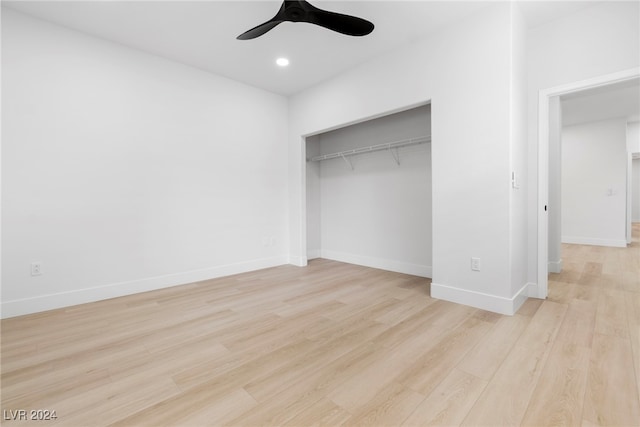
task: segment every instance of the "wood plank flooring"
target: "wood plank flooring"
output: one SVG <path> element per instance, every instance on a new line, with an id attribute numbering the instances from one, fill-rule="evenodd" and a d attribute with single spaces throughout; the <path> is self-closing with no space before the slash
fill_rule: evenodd
<path id="1" fill-rule="evenodd" d="M 564 271 L 550 276 L 548 300 L 529 299 L 515 316 L 504 316 L 429 298 L 429 280 L 325 260 L 315 260 L 306 268 L 286 266 L 11 319 L 1 322 L 1 400 L 3 425 L 128 426 L 212 426 L 469 425 L 607 425 L 636 426 L 640 424 L 640 224 L 635 224 L 633 245 L 625 249 L 572 245 L 563 245 Z M 58 419 L 47 421 L 16 420 L 22 410 L 54 410 Z"/>

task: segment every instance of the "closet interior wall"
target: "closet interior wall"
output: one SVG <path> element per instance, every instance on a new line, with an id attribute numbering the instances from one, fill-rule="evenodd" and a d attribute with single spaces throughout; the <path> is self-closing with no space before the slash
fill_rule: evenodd
<path id="1" fill-rule="evenodd" d="M 349 162 L 342 158 L 307 162 L 307 259 L 324 258 L 427 277 L 431 277 L 432 265 L 432 214 L 431 143 L 424 143 L 391 150 L 384 150 L 359 154 L 349 157 Z M 431 105 L 418 107 L 306 138 L 306 158 L 387 143 L 431 135 Z"/>

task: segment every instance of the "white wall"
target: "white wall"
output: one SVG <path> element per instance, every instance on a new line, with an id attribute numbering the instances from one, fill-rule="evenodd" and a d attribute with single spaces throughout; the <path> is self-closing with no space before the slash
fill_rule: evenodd
<path id="1" fill-rule="evenodd" d="M 214 277 L 287 262 L 287 99 L 153 56 L 3 9 L 2 18 L 2 212 L 2 310 L 5 317 Z M 30 276 L 30 262 L 42 262 L 42 276 Z"/>
<path id="2" fill-rule="evenodd" d="M 630 193 L 630 209 L 628 210 L 632 222 L 640 222 L 640 158 L 636 158 L 631 161 L 630 185 L 629 183 Z M 627 123 L 627 130 L 626 134 L 627 142 L 627 152 L 631 154 L 640 154 L 640 122 L 636 121 L 631 121 Z"/>
<path id="3" fill-rule="evenodd" d="M 545 89 L 637 67 L 640 65 L 640 24 L 638 20 L 640 6 L 639 2 L 601 2 L 561 19 L 556 20 L 529 31 L 527 40 L 528 64 L 528 127 L 529 139 L 528 162 L 529 262 L 529 282 L 537 283 L 537 223 L 538 207 L 537 194 L 538 166 L 537 157 L 538 91 Z"/>
<path id="4" fill-rule="evenodd" d="M 500 3 L 489 7 L 474 15 L 425 39 L 366 63 L 290 99 L 289 173 L 290 177 L 290 239 L 292 262 L 301 265 L 306 264 L 306 213 L 303 136 L 324 131 L 403 109 L 432 100 L 433 255 L 433 296 L 502 312 L 513 312 L 517 305 L 512 289 L 521 289 L 526 284 L 511 284 L 512 255 L 511 246 L 511 189 L 512 149 L 511 142 L 512 38 L 511 5 Z M 482 269 L 479 273 L 470 269 L 470 257 L 481 257 Z"/>
<path id="5" fill-rule="evenodd" d="M 306 182 L 307 190 L 306 194 L 307 200 L 306 208 L 307 216 L 307 259 L 313 259 L 321 257 L 321 202 L 321 178 L 320 173 L 321 163 L 317 162 L 306 162 Z M 306 153 L 307 159 L 320 154 L 319 135 L 306 137 Z"/>
<path id="6" fill-rule="evenodd" d="M 620 118 L 564 127 L 562 137 L 562 242 L 567 243 L 589 244 L 607 246 L 626 247 L 626 179 L 627 162 L 626 139 L 626 119 Z"/>
<path id="7" fill-rule="evenodd" d="M 388 151 L 372 152 L 350 157 L 354 170 L 341 158 L 326 160 L 319 163 L 307 163 L 309 169 L 320 166 L 320 181 L 321 257 L 427 277 L 432 275 L 432 258 L 431 151 L 429 143 L 400 148 L 398 153 L 400 161 L 399 166 Z M 342 128 L 318 135 L 316 145 L 321 155 L 422 136 L 431 135 L 431 121 L 430 106 L 428 105 Z M 314 224 L 316 213 L 307 209 L 307 225 L 308 233 L 319 224 Z M 307 183 L 307 198 L 315 190 L 313 180 Z"/>
<path id="8" fill-rule="evenodd" d="M 517 4 L 512 4 L 510 10 L 510 102 L 509 106 L 510 114 L 510 140 L 511 166 L 510 170 L 514 175 L 509 195 L 510 201 L 510 243 L 509 252 L 511 276 L 510 280 L 511 288 L 509 295 L 514 298 L 517 294 L 518 299 L 514 301 L 514 307 L 519 307 L 525 300 L 529 292 L 522 289 L 527 282 L 527 193 L 528 189 L 527 174 L 527 105 L 526 101 L 527 91 L 526 49 L 527 41 L 526 22 Z"/>
<path id="9" fill-rule="evenodd" d="M 640 159 L 633 159 L 632 164 L 632 183 L 631 187 L 632 191 L 632 215 L 631 217 L 633 222 L 640 222 Z"/>
<path id="10" fill-rule="evenodd" d="M 549 185 L 548 194 L 548 264 L 549 272 L 561 273 L 562 269 L 561 247 L 562 201 L 562 170 L 562 122 L 563 112 L 562 105 L 559 95 L 549 99 L 549 162 L 548 166 L 549 180 L 554 185 Z"/>
<path id="11" fill-rule="evenodd" d="M 636 121 L 632 122 L 627 122 L 627 151 L 631 153 L 640 153 L 640 122 Z"/>

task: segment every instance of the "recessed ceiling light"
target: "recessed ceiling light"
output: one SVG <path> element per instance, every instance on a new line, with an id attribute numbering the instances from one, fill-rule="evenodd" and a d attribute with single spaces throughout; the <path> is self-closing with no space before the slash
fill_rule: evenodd
<path id="1" fill-rule="evenodd" d="M 281 57 L 276 60 L 276 64 L 281 67 L 285 67 L 289 65 L 289 61 L 287 58 Z"/>

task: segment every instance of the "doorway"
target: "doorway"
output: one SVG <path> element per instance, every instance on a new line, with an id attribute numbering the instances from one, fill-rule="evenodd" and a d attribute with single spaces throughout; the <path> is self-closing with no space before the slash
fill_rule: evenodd
<path id="1" fill-rule="evenodd" d="M 550 268 L 549 261 L 550 245 L 557 246 L 559 252 L 560 226 L 550 220 L 557 221 L 560 217 L 560 206 L 557 192 L 550 192 L 550 177 L 558 177 L 559 171 L 553 170 L 558 164 L 558 160 L 551 162 L 550 151 L 561 130 L 560 97 L 569 98 L 585 91 L 602 89 L 616 85 L 623 85 L 640 77 L 640 69 L 637 68 L 584 81 L 547 89 L 540 92 L 539 96 L 538 151 L 538 198 L 537 277 L 537 288 L 532 296 L 545 299 L 548 293 L 548 276 Z M 553 206 L 551 196 L 556 199 L 553 204 L 556 209 L 552 216 L 549 209 Z M 554 233 L 554 239 L 550 239 L 550 231 Z"/>

